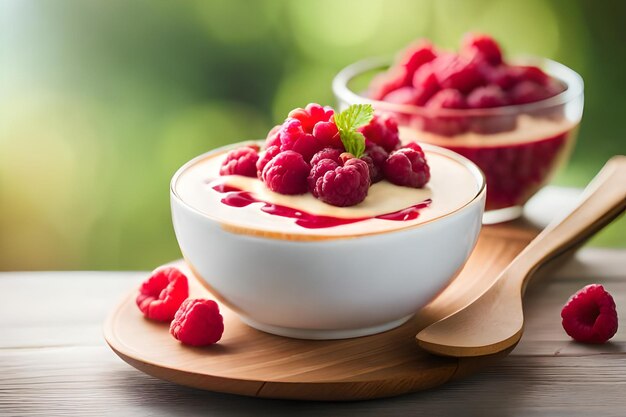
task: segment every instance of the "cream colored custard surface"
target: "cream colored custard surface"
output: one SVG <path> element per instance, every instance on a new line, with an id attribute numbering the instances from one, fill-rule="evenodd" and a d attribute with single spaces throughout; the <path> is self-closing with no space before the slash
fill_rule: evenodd
<path id="1" fill-rule="evenodd" d="M 537 141 L 558 136 L 568 132 L 574 128 L 579 123 L 564 118 L 559 120 L 552 120 L 548 118 L 531 117 L 526 115 L 521 115 L 517 117 L 517 126 L 515 130 L 487 134 L 483 134 L 471 132 L 467 132 L 451 137 L 445 137 L 432 133 L 424 131 L 420 131 L 404 126 L 399 127 L 401 137 L 406 141 L 414 140 L 423 141 L 441 146 L 459 146 L 478 147 L 497 146 Z"/>
<path id="2" fill-rule="evenodd" d="M 206 156 L 189 165 L 180 172 L 173 185 L 173 192 L 187 205 L 219 222 L 255 231 L 285 234 L 306 234 L 324 236 L 353 236 L 396 230 L 427 222 L 455 211 L 468 204 L 479 194 L 482 180 L 479 173 L 443 153 L 425 151 L 430 168 L 431 180 L 422 190 L 394 185 L 384 180 L 371 186 L 365 200 L 356 206 L 348 207 L 336 207 L 322 202 L 309 193 L 294 196 L 279 194 L 271 191 L 259 179 L 235 175 L 219 176 L 219 168 L 226 155 L 225 151 L 221 153 Z M 295 219 L 262 212 L 263 202 L 284 206 L 315 215 L 349 219 L 367 218 L 357 222 L 322 228 L 306 228 L 297 224 Z M 234 207 L 221 202 L 227 194 L 214 189 L 222 183 L 251 193 L 260 202 L 241 207 Z M 373 218 L 415 206 L 430 199 L 428 206 L 420 209 L 416 219 L 399 221 Z"/>

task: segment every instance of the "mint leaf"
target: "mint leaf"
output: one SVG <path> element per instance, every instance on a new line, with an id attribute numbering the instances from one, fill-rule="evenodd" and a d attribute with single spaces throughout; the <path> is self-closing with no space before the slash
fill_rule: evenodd
<path id="1" fill-rule="evenodd" d="M 335 115 L 335 122 L 339 130 L 354 130 L 369 123 L 372 119 L 374 114 L 374 108 L 369 104 L 353 104 L 343 111 Z"/>
<path id="2" fill-rule="evenodd" d="M 373 119 L 374 111 L 373 107 L 369 104 L 355 104 L 350 106 L 342 112 L 335 114 L 334 119 L 340 134 L 341 139 L 346 151 L 359 158 L 365 150 L 365 139 L 363 135 L 356 130 L 360 127 L 366 125 Z"/>
<path id="3" fill-rule="evenodd" d="M 365 137 L 359 132 L 350 130 L 352 131 L 340 131 L 340 135 L 346 151 L 358 158 L 362 156 L 362 155 L 365 150 Z"/>

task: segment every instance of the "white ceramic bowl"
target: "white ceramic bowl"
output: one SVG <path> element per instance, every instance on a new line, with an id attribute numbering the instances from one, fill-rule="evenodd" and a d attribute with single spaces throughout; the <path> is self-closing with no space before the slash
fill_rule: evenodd
<path id="1" fill-rule="evenodd" d="M 278 234 L 270 236 L 220 221 L 189 206 L 176 193 L 175 184 L 182 171 L 209 153 L 190 161 L 178 170 L 171 182 L 171 205 L 174 229 L 183 255 L 190 267 L 219 300 L 235 310 L 244 322 L 257 329 L 282 336 L 307 339 L 340 339 L 374 334 L 394 328 L 404 323 L 443 290 L 466 261 L 475 245 L 480 230 L 486 195 L 484 176 L 472 162 L 448 150 L 424 144 L 425 151 L 442 153 L 464 164 L 475 178 L 478 192 L 471 201 L 459 209 L 423 223 L 393 231 L 354 237 L 335 237 L 316 240 L 299 240 L 296 235 L 286 238 Z M 224 152 L 222 148 L 212 152 Z"/>

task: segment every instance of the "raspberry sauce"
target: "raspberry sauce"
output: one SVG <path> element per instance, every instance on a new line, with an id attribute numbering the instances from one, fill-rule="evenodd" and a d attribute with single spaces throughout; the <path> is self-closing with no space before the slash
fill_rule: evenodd
<path id="1" fill-rule="evenodd" d="M 569 131 L 561 134 L 535 141 L 509 144 L 499 144 L 489 145 L 485 138 L 485 145 L 480 147 L 465 146 L 453 143 L 446 144 L 445 147 L 466 157 L 474 162 L 485 174 L 488 186 L 486 205 L 486 210 L 493 210 L 522 204 L 541 187 L 554 171 L 561 153 L 566 151 L 568 140 L 573 134 Z"/>
<path id="2" fill-rule="evenodd" d="M 215 191 L 227 194 L 221 200 L 222 203 L 229 206 L 239 208 L 247 206 L 253 203 L 264 203 L 260 210 L 269 214 L 283 217 L 296 219 L 295 223 L 303 228 L 314 229 L 327 228 L 354 223 L 374 218 L 393 221 L 405 221 L 417 219 L 420 210 L 429 206 L 432 200 L 428 199 L 420 203 L 397 211 L 376 216 L 355 218 L 342 218 L 330 216 L 316 215 L 282 205 L 274 204 L 263 201 L 256 198 L 249 192 L 224 184 L 220 184 L 212 187 Z"/>

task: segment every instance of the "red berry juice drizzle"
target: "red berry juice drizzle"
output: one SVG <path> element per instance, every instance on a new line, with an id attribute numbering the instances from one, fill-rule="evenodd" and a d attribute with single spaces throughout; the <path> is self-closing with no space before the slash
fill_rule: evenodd
<path id="1" fill-rule="evenodd" d="M 296 219 L 296 224 L 304 228 L 312 229 L 327 228 L 354 223 L 374 218 L 393 221 L 405 221 L 417 219 L 420 210 L 427 207 L 431 204 L 432 200 L 428 199 L 418 204 L 393 212 L 377 216 L 354 218 L 341 218 L 330 216 L 316 215 L 282 205 L 274 204 L 263 201 L 256 198 L 249 192 L 224 184 L 220 184 L 212 187 L 214 190 L 227 195 L 220 202 L 229 206 L 241 208 L 249 205 L 253 203 L 263 203 L 261 210 L 266 213 L 278 216 Z"/>

